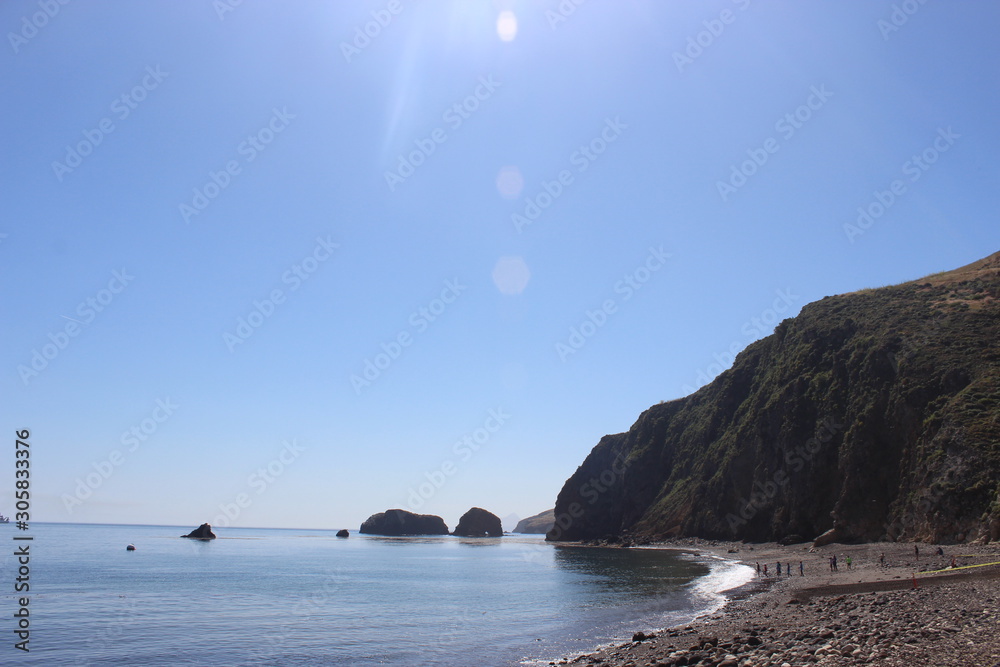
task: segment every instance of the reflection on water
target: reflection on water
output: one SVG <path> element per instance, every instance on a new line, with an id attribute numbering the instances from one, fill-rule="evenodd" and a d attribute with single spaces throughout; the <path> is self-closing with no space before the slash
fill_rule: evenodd
<path id="1" fill-rule="evenodd" d="M 671 609 L 684 599 L 675 594 L 679 590 L 690 585 L 693 580 L 709 573 L 709 567 L 703 563 L 681 557 L 674 552 L 656 549 L 576 547 L 562 545 L 555 547 L 554 558 L 556 565 L 570 574 L 569 584 L 599 591 L 601 597 L 614 595 L 616 606 L 627 601 L 649 603 L 654 607 L 662 607 L 663 599 L 669 599 Z"/>

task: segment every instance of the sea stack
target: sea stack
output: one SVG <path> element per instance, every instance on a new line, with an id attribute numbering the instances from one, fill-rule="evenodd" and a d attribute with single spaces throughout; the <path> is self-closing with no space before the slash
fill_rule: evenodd
<path id="1" fill-rule="evenodd" d="M 346 529 L 341 529 L 336 533 L 336 537 L 341 538 L 348 538 L 349 536 L 349 531 Z"/>
<path id="2" fill-rule="evenodd" d="M 473 507 L 461 517 L 458 525 L 452 534 L 456 536 L 469 537 L 502 537 L 503 533 L 501 520 L 494 514 L 481 508 Z"/>
<path id="3" fill-rule="evenodd" d="M 215 539 L 216 535 L 212 532 L 210 524 L 204 523 L 187 535 L 183 535 L 180 537 L 205 540 Z"/>
<path id="4" fill-rule="evenodd" d="M 373 514 L 360 526 L 360 533 L 388 536 L 437 535 L 445 535 L 449 534 L 447 527 L 442 518 L 434 515 L 422 515 L 399 509 L 391 509 L 384 512 Z"/>

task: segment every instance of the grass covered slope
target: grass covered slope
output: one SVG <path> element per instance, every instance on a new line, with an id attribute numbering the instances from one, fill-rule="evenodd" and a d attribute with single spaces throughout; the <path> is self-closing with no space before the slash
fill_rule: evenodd
<path id="1" fill-rule="evenodd" d="M 554 540 L 618 538 L 649 539 L 680 535 L 722 539 L 777 540 L 796 535 L 808 540 L 834 527 L 840 539 L 957 542 L 1000 537 L 1000 252 L 971 265 L 904 284 L 824 298 L 803 308 L 798 316 L 780 323 L 772 335 L 751 345 L 736 358 L 733 367 L 690 396 L 649 408 L 626 433 L 603 437 L 559 493 L 555 509 L 556 526 L 547 536 Z"/>

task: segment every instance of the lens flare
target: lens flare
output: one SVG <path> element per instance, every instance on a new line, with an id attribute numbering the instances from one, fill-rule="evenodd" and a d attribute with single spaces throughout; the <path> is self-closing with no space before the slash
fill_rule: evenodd
<path id="1" fill-rule="evenodd" d="M 497 20 L 497 31 L 498 35 L 502 41 L 509 42 L 515 39 L 518 28 L 516 15 L 510 11 L 502 11 Z"/>
<path id="2" fill-rule="evenodd" d="M 516 295 L 521 293 L 526 287 L 530 279 L 530 271 L 522 257 L 516 256 L 506 256 L 500 258 L 495 265 L 492 275 L 493 280 L 500 293 L 507 295 Z"/>
<path id="3" fill-rule="evenodd" d="M 524 183 L 523 177 L 518 167 L 514 166 L 504 166 L 499 170 L 496 180 L 496 187 L 501 196 L 507 199 L 515 199 L 519 197 L 523 189 Z"/>

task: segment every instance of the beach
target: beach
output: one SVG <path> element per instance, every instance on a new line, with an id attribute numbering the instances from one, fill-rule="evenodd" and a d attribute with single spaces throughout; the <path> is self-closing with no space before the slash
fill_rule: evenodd
<path id="1" fill-rule="evenodd" d="M 938 545 L 905 543 L 833 544 L 813 549 L 811 543 L 783 546 L 774 543 L 748 544 L 685 539 L 664 543 L 660 546 L 731 559 L 755 568 L 759 562 L 762 574 L 741 587 L 725 592 L 728 601 L 720 611 L 685 625 L 666 629 L 591 653 L 562 658 L 549 664 L 598 664 L 609 667 L 657 667 L 688 665 L 723 667 L 746 667 L 818 665 L 873 665 L 904 666 L 918 664 L 992 667 L 1000 664 L 1000 621 L 997 610 L 1000 587 L 1000 545 L 942 545 L 943 555 L 937 554 Z M 832 572 L 829 558 L 837 556 L 837 570 Z M 762 575 L 766 563 L 769 576 Z M 782 575 L 776 576 L 779 561 Z"/>

